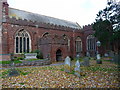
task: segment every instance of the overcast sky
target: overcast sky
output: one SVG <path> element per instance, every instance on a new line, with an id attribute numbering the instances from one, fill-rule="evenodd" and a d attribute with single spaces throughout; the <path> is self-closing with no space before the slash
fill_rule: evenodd
<path id="1" fill-rule="evenodd" d="M 97 14 L 99 10 L 101 10 L 105 8 L 107 4 L 107 0 L 8 0 L 9 5 L 10 7 L 18 9 L 27 11 L 40 14 L 53 17 L 66 20 L 79 23 L 81 26 L 93 23 L 95 20 L 96 14 Z"/>

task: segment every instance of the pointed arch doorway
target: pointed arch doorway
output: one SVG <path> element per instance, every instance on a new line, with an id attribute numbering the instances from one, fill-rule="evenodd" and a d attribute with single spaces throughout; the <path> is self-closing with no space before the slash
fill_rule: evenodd
<path id="1" fill-rule="evenodd" d="M 56 59 L 57 63 L 58 61 L 62 61 L 62 52 L 59 48 L 56 52 Z"/>

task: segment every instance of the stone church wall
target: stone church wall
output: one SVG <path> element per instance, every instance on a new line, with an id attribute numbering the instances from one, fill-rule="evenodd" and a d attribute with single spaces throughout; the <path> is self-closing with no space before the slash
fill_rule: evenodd
<path id="1" fill-rule="evenodd" d="M 6 3 L 4 3 L 5 9 L 5 19 L 6 19 L 2 24 L 3 29 L 2 30 L 2 46 L 3 44 L 2 50 L 3 58 L 5 54 L 6 55 L 7 55 L 11 53 L 15 53 L 15 35 L 18 31 L 23 29 L 27 31 L 30 35 L 31 39 L 31 51 L 33 51 L 37 49 L 41 50 L 43 54 L 43 55 L 45 59 L 50 52 L 50 57 L 52 61 L 56 61 L 56 51 L 60 49 L 62 53 L 62 60 L 64 60 L 66 56 L 76 57 L 76 50 L 75 41 L 78 36 L 81 38 L 82 42 L 82 53 L 80 53 L 84 56 L 86 52 L 86 39 L 87 35 L 94 33 L 90 27 L 91 26 L 86 26 L 82 29 L 77 29 L 63 26 L 44 23 L 37 22 L 33 21 L 31 21 L 13 18 L 8 17 L 8 4 Z M 39 44 L 41 37 L 42 39 L 45 33 L 48 33 L 50 35 L 49 39 L 51 38 L 52 41 L 50 43 L 46 43 L 46 40 L 45 43 L 47 44 L 43 45 Z M 70 41 L 70 45 L 68 48 L 68 44 L 65 44 L 64 40 L 60 39 L 65 35 Z M 55 38 L 55 36 L 61 37 L 59 39 Z M 6 56 L 6 61 L 9 57 L 10 56 Z M 54 39 L 57 39 L 55 42 Z M 18 55 L 16 54 L 16 56 L 20 56 Z"/>

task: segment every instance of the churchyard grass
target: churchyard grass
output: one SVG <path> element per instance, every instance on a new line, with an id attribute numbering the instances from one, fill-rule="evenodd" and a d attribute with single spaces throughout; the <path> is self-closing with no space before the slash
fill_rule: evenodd
<path id="1" fill-rule="evenodd" d="M 1 70 L 0 77 L 4 78 L 8 77 L 8 73 L 10 72 L 10 69 L 4 69 L 6 70 Z M 16 69 L 20 74 L 21 75 L 26 75 L 30 73 L 32 72 L 26 71 L 25 67 L 24 70 L 17 68 Z"/>
<path id="2" fill-rule="evenodd" d="M 10 64 L 12 62 L 10 61 L 0 61 L 0 64 Z"/>
<path id="3" fill-rule="evenodd" d="M 64 65 L 52 66 L 34 67 L 17 68 L 17 70 L 21 73 L 19 76 L 13 77 L 6 77 L 2 78 L 2 84 L 3 88 L 92 88 L 119 88 L 118 73 L 119 73 L 118 70 L 117 65 L 113 63 L 105 61 L 104 60 L 102 64 L 96 64 L 96 61 L 94 60 L 90 60 L 90 65 L 91 66 L 87 67 L 82 66 L 81 68 L 82 72 L 81 71 L 81 76 L 80 78 L 75 75 L 74 74 L 74 64 L 72 64 L 72 68 L 70 73 L 66 73 L 64 70 Z M 1 71 L 2 71 L 3 75 L 7 75 L 7 70 L 9 69 L 4 69 L 4 70 L 0 70 Z M 73 60 L 72 63 L 75 63 Z"/>
<path id="4" fill-rule="evenodd" d="M 10 64 L 11 62 L 11 61 L 0 61 L 0 64 Z M 20 63 L 22 63 L 22 61 L 18 60 L 14 60 L 16 61 L 13 61 L 15 64 Z"/>
<path id="5" fill-rule="evenodd" d="M 27 61 L 31 61 L 40 60 L 45 60 L 43 59 L 26 59 Z"/>
<path id="6" fill-rule="evenodd" d="M 9 61 L 0 61 L 0 64 L 10 64 L 11 63 L 10 59 Z M 18 63 L 22 63 L 22 61 L 20 60 L 16 60 L 12 61 L 16 64 Z M 43 59 L 29 59 L 25 61 L 30 61 L 41 60 L 45 60 Z M 23 61 L 24 61 L 24 60 L 23 59 Z"/>

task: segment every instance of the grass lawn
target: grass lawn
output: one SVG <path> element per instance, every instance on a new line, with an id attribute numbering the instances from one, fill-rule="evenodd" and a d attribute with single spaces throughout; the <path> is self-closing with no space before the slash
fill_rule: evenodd
<path id="1" fill-rule="evenodd" d="M 10 61 L 0 61 L 0 64 L 10 64 L 12 62 Z M 21 61 L 17 60 L 15 60 L 14 63 L 23 63 Z"/>
<path id="2" fill-rule="evenodd" d="M 10 64 L 11 63 L 10 59 L 9 61 L 0 61 L 0 64 Z M 43 59 L 29 59 L 25 61 L 30 61 L 41 60 L 45 60 Z M 14 60 L 15 65 L 17 63 L 22 63 L 22 61 L 18 60 Z M 23 59 L 23 61 L 24 61 L 24 60 Z"/>
<path id="3" fill-rule="evenodd" d="M 64 65 L 54 66 L 35 67 L 21 68 L 17 68 L 17 69 L 20 73 L 20 75 L 15 77 L 7 77 L 7 75 L 9 71 L 9 69 L 0 70 L 1 71 L 3 75 L 0 75 L 2 80 L 2 87 L 5 88 L 92 88 L 120 88 L 119 85 L 118 77 L 118 73 L 120 74 L 118 71 L 117 65 L 114 64 L 110 62 L 104 61 L 103 60 L 103 64 L 96 64 L 96 61 L 92 60 L 91 59 L 90 64 L 92 66 L 88 67 L 81 67 L 82 72 L 81 74 L 81 78 L 78 78 L 78 77 L 74 75 L 74 66 L 72 66 L 72 70 L 71 73 L 68 73 L 64 72 Z M 74 61 L 73 62 L 74 64 Z"/>
<path id="4" fill-rule="evenodd" d="M 30 61 L 41 60 L 45 60 L 43 59 L 26 59 L 26 61 Z"/>

